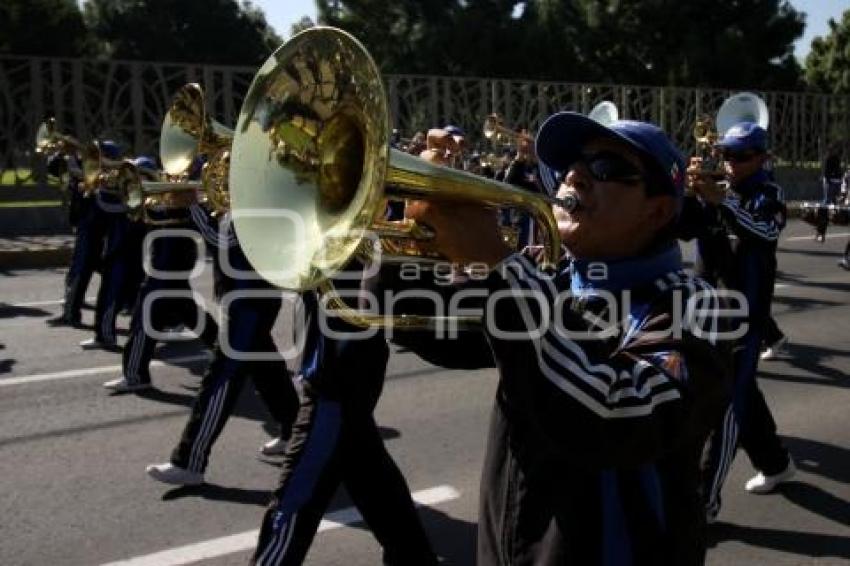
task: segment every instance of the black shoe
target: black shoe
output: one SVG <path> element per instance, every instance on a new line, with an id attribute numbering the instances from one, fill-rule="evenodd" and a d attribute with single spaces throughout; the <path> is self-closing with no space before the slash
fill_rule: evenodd
<path id="1" fill-rule="evenodd" d="M 76 328 L 82 328 L 81 318 L 77 318 L 69 317 L 63 314 L 49 319 L 45 322 L 48 326 L 55 327 L 68 326 Z"/>

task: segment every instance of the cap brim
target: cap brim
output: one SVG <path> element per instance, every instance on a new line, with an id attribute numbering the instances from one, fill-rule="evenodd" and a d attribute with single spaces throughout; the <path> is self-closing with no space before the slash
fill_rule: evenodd
<path id="1" fill-rule="evenodd" d="M 627 137 L 582 114 L 574 112 L 561 112 L 553 115 L 543 123 L 538 133 L 535 143 L 535 149 L 539 160 L 552 170 L 564 172 L 579 159 L 583 147 L 592 139 L 606 138 L 624 142 L 630 147 L 635 149 L 640 155 L 647 155 L 646 150 Z"/>
<path id="2" fill-rule="evenodd" d="M 716 143 L 715 147 L 725 150 L 741 152 L 753 149 L 744 140 L 740 139 L 733 138 L 728 140 L 722 140 Z"/>

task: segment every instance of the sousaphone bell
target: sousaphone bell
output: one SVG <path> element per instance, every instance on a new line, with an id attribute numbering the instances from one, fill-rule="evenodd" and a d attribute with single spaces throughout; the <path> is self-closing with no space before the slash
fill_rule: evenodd
<path id="1" fill-rule="evenodd" d="M 489 207 L 515 207 L 529 209 L 545 235 L 547 263 L 554 264 L 560 256 L 559 232 L 550 207 L 553 202 L 572 209 L 577 203 L 561 201 L 461 171 L 435 165 L 388 147 L 391 129 L 387 98 L 378 68 L 364 47 L 348 33 L 331 27 L 313 27 L 298 34 L 284 44 L 262 65 L 246 95 L 234 134 L 230 167 L 230 192 L 234 226 L 245 255 L 259 275 L 278 287 L 297 291 L 319 289 L 346 320 L 359 326 L 388 326 L 415 328 L 430 326 L 435 319 L 410 315 L 391 318 L 348 310 L 337 299 L 330 280 L 356 255 L 370 253 L 376 247 L 363 244 L 370 233 L 381 241 L 407 239 L 414 243 L 433 236 L 431 230 L 408 221 L 394 224 L 376 220 L 383 213 L 386 199 L 430 199 L 445 202 L 474 202 Z M 415 250 L 406 258 L 415 261 Z"/>

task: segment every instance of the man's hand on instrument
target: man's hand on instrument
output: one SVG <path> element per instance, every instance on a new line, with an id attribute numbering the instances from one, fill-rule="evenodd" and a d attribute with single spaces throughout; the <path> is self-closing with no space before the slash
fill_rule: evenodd
<path id="1" fill-rule="evenodd" d="M 498 223 L 498 216 L 495 210 L 484 208 L 477 204 L 457 203 L 437 203 L 425 201 L 409 201 L 405 210 L 405 216 L 431 228 L 435 233 L 434 239 L 423 246 L 439 253 L 454 263 L 465 264 L 480 262 L 493 266 L 510 254 L 512 250 L 504 243 Z"/>
<path id="2" fill-rule="evenodd" d="M 707 202 L 715 205 L 720 203 L 725 196 L 725 191 L 721 185 L 719 185 L 713 177 L 712 173 L 703 171 L 701 167 L 702 159 L 698 157 L 692 157 L 687 168 L 687 181 L 686 188 L 687 192 L 695 194 Z"/>

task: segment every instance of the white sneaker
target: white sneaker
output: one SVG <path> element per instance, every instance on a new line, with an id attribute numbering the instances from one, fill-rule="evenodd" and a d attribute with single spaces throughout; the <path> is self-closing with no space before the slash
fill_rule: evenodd
<path id="1" fill-rule="evenodd" d="M 263 445 L 260 449 L 260 453 L 265 456 L 277 456 L 282 455 L 286 452 L 287 444 L 287 440 L 281 437 L 276 437 Z"/>
<path id="2" fill-rule="evenodd" d="M 766 476 L 760 472 L 745 484 L 745 488 L 747 492 L 758 494 L 764 494 L 772 492 L 778 485 L 791 479 L 796 473 L 796 468 L 792 459 L 789 458 L 789 462 L 786 468 L 778 474 L 770 476 Z"/>
<path id="3" fill-rule="evenodd" d="M 787 335 L 782 337 L 763 351 L 760 356 L 760 360 L 773 360 L 786 354 L 788 341 Z"/>
<path id="4" fill-rule="evenodd" d="M 177 485 L 196 486 L 202 484 L 205 476 L 201 473 L 192 472 L 169 463 L 147 465 L 146 472 L 149 476 L 158 481 L 169 484 Z"/>
<path id="5" fill-rule="evenodd" d="M 140 391 L 153 388 L 151 382 L 129 382 L 124 376 L 103 383 L 103 387 L 114 392 L 119 392 L 119 393 Z"/>

